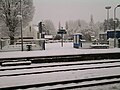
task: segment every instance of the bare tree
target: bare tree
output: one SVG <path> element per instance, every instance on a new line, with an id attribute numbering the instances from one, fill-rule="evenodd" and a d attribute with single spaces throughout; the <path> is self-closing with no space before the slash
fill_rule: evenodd
<path id="1" fill-rule="evenodd" d="M 20 34 L 20 20 L 21 18 L 23 22 L 22 26 L 25 27 L 27 26 L 30 21 L 32 21 L 33 15 L 34 13 L 33 0 L 0 0 L 0 20 L 1 24 L 0 22 L 2 28 L 0 29 L 2 30 L 1 33 L 10 38 L 10 44 L 14 44 L 14 40 L 15 36 Z M 20 19 L 18 16 L 22 15 Z"/>
<path id="2" fill-rule="evenodd" d="M 53 22 L 50 20 L 44 20 L 44 32 L 45 30 L 46 34 L 51 35 L 55 35 L 56 33 L 56 32 Z"/>

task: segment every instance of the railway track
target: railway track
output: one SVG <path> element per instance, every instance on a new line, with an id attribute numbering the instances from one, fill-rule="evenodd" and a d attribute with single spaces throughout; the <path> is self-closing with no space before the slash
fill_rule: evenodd
<path id="1" fill-rule="evenodd" d="M 3 66 L 0 67 L 0 89 L 6 90 L 15 89 L 26 89 L 35 88 L 39 90 L 49 89 L 53 90 L 72 89 L 89 87 L 103 85 L 118 83 L 120 83 L 120 71 L 119 73 L 120 67 L 120 60 L 118 59 L 114 59 L 116 60 L 101 60 L 74 62 L 53 63 L 49 63 L 35 64 L 20 66 L 9 66 L 11 67 Z"/>
<path id="2" fill-rule="evenodd" d="M 119 59 L 113 60 L 115 59 L 111 60 L 97 60 L 87 61 L 83 61 L 77 62 L 79 61 L 75 62 L 71 62 L 57 63 L 59 62 L 55 63 L 46 63 L 38 64 L 27 65 L 25 66 L 26 65 L 22 66 L 18 67 L 20 66 L 14 67 L 5 67 L 7 66 L 3 67 L 5 66 L 1 67 L 0 66 L 0 71 L 10 70 L 14 70 L 25 69 L 30 69 L 39 68 L 50 67 L 54 67 L 67 66 L 80 65 L 90 65 L 94 64 L 92 65 L 96 64 L 100 64 L 111 63 L 115 63 L 120 62 L 120 60 Z"/>

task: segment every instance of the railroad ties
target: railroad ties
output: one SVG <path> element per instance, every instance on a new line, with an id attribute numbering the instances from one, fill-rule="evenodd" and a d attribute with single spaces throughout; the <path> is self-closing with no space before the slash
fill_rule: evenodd
<path id="1" fill-rule="evenodd" d="M 0 89 L 6 90 L 21 89 L 28 90 L 33 88 L 33 90 L 37 90 L 35 89 L 41 90 L 45 90 L 49 89 L 54 90 L 78 89 L 81 88 L 80 90 L 83 88 L 97 86 L 113 84 L 119 83 L 120 81 L 120 60 L 118 59 L 111 60 L 113 59 L 109 60 L 95 60 L 85 61 L 67 62 L 63 62 L 57 63 L 59 62 L 53 63 L 43 63 L 27 65 L 17 66 L 1 66 L 0 69 Z"/>

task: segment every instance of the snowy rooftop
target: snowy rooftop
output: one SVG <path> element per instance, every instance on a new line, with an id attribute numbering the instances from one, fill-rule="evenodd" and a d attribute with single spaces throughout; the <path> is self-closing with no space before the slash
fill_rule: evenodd
<path id="1" fill-rule="evenodd" d="M 87 54 L 102 53 L 113 53 L 120 52 L 120 48 L 116 48 L 102 49 L 86 49 L 84 48 L 85 46 L 83 43 L 83 48 L 78 49 L 73 48 L 73 44 L 71 43 L 64 43 L 64 47 L 61 47 L 61 43 L 48 43 L 50 44 L 46 44 L 46 50 L 29 51 L 21 51 L 7 52 L 0 52 L 0 58 L 9 58 L 24 57 L 28 57 L 43 56 L 51 56 L 66 55 L 72 55 L 83 54 Z"/>

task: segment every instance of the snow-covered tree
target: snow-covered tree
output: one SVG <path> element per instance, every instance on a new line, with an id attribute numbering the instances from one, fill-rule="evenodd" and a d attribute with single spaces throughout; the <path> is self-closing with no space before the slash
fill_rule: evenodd
<path id="1" fill-rule="evenodd" d="M 88 24 L 86 21 L 78 19 L 79 20 L 72 20 L 66 21 L 66 25 L 68 30 L 67 29 L 68 36 L 70 36 L 76 33 L 82 33 L 84 39 L 89 40 L 90 41 L 92 36 L 95 36 L 93 37 L 98 38 L 100 30 L 101 31 L 103 31 L 103 23 L 98 22 L 96 23 L 94 22 L 92 14 L 90 17 L 90 21 Z"/>
<path id="2" fill-rule="evenodd" d="M 103 23 L 104 27 L 104 31 L 108 30 L 106 29 L 110 30 L 113 29 L 114 29 L 114 19 L 112 18 L 111 17 L 108 21 L 108 22 L 107 21 L 106 18 Z M 120 24 L 120 22 L 118 18 L 116 18 L 116 23 L 115 24 L 116 28 L 119 28 Z M 108 23 L 108 27 L 107 29 L 107 25 L 107 24 Z"/>
<path id="3" fill-rule="evenodd" d="M 94 36 L 98 37 L 99 35 L 99 33 L 104 32 L 104 28 L 103 23 L 99 22 L 95 23 L 95 29 L 96 35 Z"/>
<path id="4" fill-rule="evenodd" d="M 55 35 L 56 33 L 56 32 L 53 22 L 50 20 L 44 20 L 43 23 L 44 21 L 44 25 L 43 30 L 47 33 L 45 34 L 51 35 Z"/>
<path id="5" fill-rule="evenodd" d="M 59 24 L 58 29 L 61 29 L 61 24 L 59 20 Z"/>
<path id="6" fill-rule="evenodd" d="M 74 28 L 75 30 L 74 26 L 74 22 L 75 21 L 71 20 L 66 22 L 68 22 L 68 30 L 67 31 L 68 35 L 73 35 L 74 33 Z"/>
<path id="7" fill-rule="evenodd" d="M 68 30 L 69 29 L 67 20 L 65 24 L 65 29 Z"/>
<path id="8" fill-rule="evenodd" d="M 14 44 L 14 40 L 15 36 L 20 34 L 20 24 L 21 24 L 20 22 L 21 18 L 23 23 L 22 24 L 23 27 L 26 27 L 31 20 L 32 22 L 33 15 L 34 13 L 33 0 L 0 0 L 0 19 L 1 33 L 10 38 L 10 42 L 11 40 L 10 44 Z"/>
<path id="9" fill-rule="evenodd" d="M 70 36 L 76 33 L 82 33 L 84 39 L 89 40 L 91 40 L 91 36 L 95 36 L 97 38 L 99 34 L 99 32 L 103 30 L 103 24 L 99 22 L 98 24 L 98 22 L 94 24 L 93 19 L 90 19 L 93 21 L 89 23 L 89 24 L 83 20 L 78 20 L 72 21 L 74 20 L 67 21 L 68 25 L 66 26 L 68 26 L 68 30 L 67 31 L 69 36 Z"/>
<path id="10" fill-rule="evenodd" d="M 71 20 L 66 22 L 68 22 L 68 30 L 67 30 L 69 35 L 72 35 L 76 33 L 81 33 L 83 31 L 81 30 L 85 30 L 83 29 L 89 25 L 83 20 L 74 20 L 76 21 Z"/>

